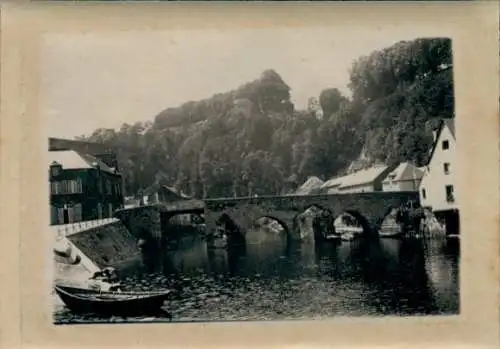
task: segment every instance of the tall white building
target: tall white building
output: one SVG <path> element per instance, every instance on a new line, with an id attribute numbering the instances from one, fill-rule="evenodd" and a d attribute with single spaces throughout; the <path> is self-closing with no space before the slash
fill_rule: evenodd
<path id="1" fill-rule="evenodd" d="M 456 171 L 457 156 L 456 151 L 456 144 L 454 119 L 443 119 L 438 129 L 434 135 L 434 144 L 431 150 L 429 163 L 427 165 L 419 187 L 420 201 L 422 206 L 431 208 L 438 218 L 441 216 L 451 230 L 458 232 L 458 228 L 459 220 L 458 216 L 459 202 L 459 194 L 456 189 L 458 177 Z"/>
<path id="2" fill-rule="evenodd" d="M 431 150 L 430 159 L 420 184 L 420 199 L 422 206 L 426 206 L 430 207 L 435 211 L 440 211 L 454 209 L 458 208 L 458 199 L 456 191 L 456 174 L 455 170 L 456 158 L 455 144 L 456 144 L 454 124 L 454 119 L 444 119 L 441 124 L 435 135 L 434 145 Z"/>

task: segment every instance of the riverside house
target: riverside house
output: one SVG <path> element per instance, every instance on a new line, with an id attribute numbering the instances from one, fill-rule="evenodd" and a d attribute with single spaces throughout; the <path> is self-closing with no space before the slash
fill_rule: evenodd
<path id="1" fill-rule="evenodd" d="M 122 177 L 116 168 L 110 166 L 96 156 L 74 150 L 54 150 L 49 152 L 49 172 L 50 194 L 51 225 L 64 224 L 112 217 L 114 210 L 123 208 L 123 200 Z"/>
<path id="2" fill-rule="evenodd" d="M 430 208 L 434 213 L 437 218 L 445 223 L 448 234 L 458 234 L 459 230 L 459 207 L 456 189 L 457 180 L 456 171 L 457 166 L 455 128 L 453 119 L 443 119 L 438 128 L 434 133 L 434 143 L 430 153 L 428 165 L 426 167 L 419 187 L 420 201 L 422 206 Z"/>
<path id="3" fill-rule="evenodd" d="M 396 165 L 389 166 L 385 165 L 376 165 L 366 169 L 360 170 L 345 176 L 330 179 L 321 186 L 322 191 L 329 194 L 340 193 L 356 193 L 367 192 L 382 191 L 383 187 L 382 183 L 388 174 L 396 168 Z"/>
<path id="4" fill-rule="evenodd" d="M 389 173 L 382 183 L 382 190 L 386 192 L 397 191 L 412 191 L 416 192 L 419 190 L 419 186 L 424 173 L 424 170 L 408 162 L 405 162 L 398 165 L 394 170 Z"/>

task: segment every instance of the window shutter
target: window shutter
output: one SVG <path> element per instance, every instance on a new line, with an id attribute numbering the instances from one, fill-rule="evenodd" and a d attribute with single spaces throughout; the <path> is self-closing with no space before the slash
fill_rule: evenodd
<path id="1" fill-rule="evenodd" d="M 58 222 L 56 223 L 61 224 L 64 222 L 64 210 L 63 208 L 59 208 L 57 209 L 58 213 L 57 217 L 58 221 Z"/>
<path id="2" fill-rule="evenodd" d="M 52 205 L 51 206 L 50 208 L 51 212 L 51 224 L 57 224 L 58 216 L 58 212 L 56 207 Z"/>
<path id="3" fill-rule="evenodd" d="M 69 208 L 68 206 L 68 223 L 73 223 L 74 221 L 74 209 L 71 205 Z"/>
<path id="4" fill-rule="evenodd" d="M 75 222 L 78 222 L 82 220 L 82 204 L 76 204 L 73 209 L 74 219 Z"/>

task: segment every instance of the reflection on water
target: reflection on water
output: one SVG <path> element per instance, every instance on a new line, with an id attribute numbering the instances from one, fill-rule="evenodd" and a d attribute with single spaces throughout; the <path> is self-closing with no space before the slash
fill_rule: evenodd
<path id="1" fill-rule="evenodd" d="M 199 237 L 193 236 L 180 240 L 175 249 L 164 252 L 156 272 L 148 272 L 143 266 L 136 266 L 123 275 L 125 284 L 132 289 L 176 289 L 176 296 L 165 304 L 175 321 L 206 320 L 250 320 L 316 318 L 342 315 L 359 316 L 455 314 L 459 313 L 459 282 L 458 278 L 459 250 L 458 241 L 440 240 L 427 241 L 386 239 L 372 240 L 357 240 L 349 242 L 329 242 L 321 244 L 290 242 L 283 236 L 263 231 L 249 232 L 246 246 L 223 249 L 210 249 Z M 55 317 L 57 322 L 89 320 L 89 318 L 77 317 L 59 308 Z"/>

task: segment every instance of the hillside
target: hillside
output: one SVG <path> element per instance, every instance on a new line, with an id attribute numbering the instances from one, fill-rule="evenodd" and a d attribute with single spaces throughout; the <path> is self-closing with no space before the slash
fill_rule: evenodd
<path id="1" fill-rule="evenodd" d="M 448 39 L 436 38 L 402 42 L 360 58 L 353 63 L 350 75 L 351 100 L 342 95 L 337 88 L 327 88 L 315 99 L 322 112 L 320 117 L 313 102 L 308 110 L 296 110 L 290 99 L 290 88 L 275 70 L 267 70 L 257 79 L 232 90 L 201 101 L 190 101 L 176 108 L 169 108 L 159 112 L 152 124 L 123 125 L 120 130 L 98 129 L 86 140 L 102 143 L 117 150 L 126 176 L 126 191 L 133 194 L 154 183 L 174 186 L 193 196 L 204 197 L 283 193 L 291 186 L 301 184 L 312 175 L 323 180 L 352 168 L 366 167 L 375 162 L 391 163 L 401 161 L 411 161 L 420 166 L 426 162 L 436 121 L 443 117 L 453 117 L 453 85 L 451 43 Z"/>

